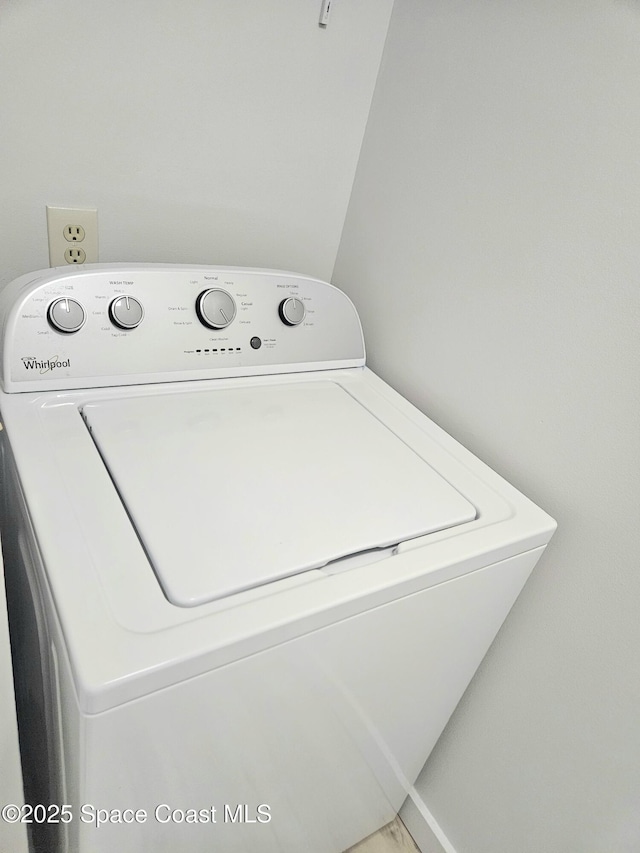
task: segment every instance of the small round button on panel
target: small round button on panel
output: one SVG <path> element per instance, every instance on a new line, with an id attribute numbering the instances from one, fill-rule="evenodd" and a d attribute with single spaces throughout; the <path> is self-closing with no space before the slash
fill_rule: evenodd
<path id="1" fill-rule="evenodd" d="M 77 332 L 84 325 L 86 318 L 85 310 L 81 304 L 76 300 L 64 297 L 54 300 L 49 306 L 47 313 L 47 318 L 51 326 L 58 331 L 67 334 L 71 334 Z"/>
<path id="2" fill-rule="evenodd" d="M 279 315 L 283 323 L 289 326 L 294 326 L 298 325 L 304 320 L 306 313 L 305 307 L 302 301 L 296 297 L 290 297 L 283 300 L 279 306 Z"/>
<path id="3" fill-rule="evenodd" d="M 198 317 L 203 324 L 212 329 L 224 329 L 232 323 L 236 315 L 236 302 L 228 292 L 217 288 L 202 291 L 196 301 L 196 310 Z"/>
<path id="4" fill-rule="evenodd" d="M 141 303 L 135 298 L 128 296 L 121 296 L 112 300 L 109 307 L 109 316 L 114 325 L 125 330 L 130 330 L 135 328 L 141 323 L 144 316 L 144 311 Z"/>

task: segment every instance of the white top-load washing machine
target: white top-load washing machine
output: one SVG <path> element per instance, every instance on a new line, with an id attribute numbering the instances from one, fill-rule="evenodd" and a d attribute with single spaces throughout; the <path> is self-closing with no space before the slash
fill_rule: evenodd
<path id="1" fill-rule="evenodd" d="M 393 818 L 556 526 L 554 521 L 479 461 L 367 369 L 360 322 L 350 299 L 330 284 L 292 273 L 253 269 L 155 265 L 99 266 L 32 273 L 10 284 L 1 295 L 3 464 L 10 497 L 3 514 L 14 557 L 7 568 L 19 691 L 30 698 L 21 710 L 23 760 L 32 798 L 47 799 L 47 825 L 38 829 L 52 848 L 80 853 L 194 852 L 261 853 L 338 853 Z"/>

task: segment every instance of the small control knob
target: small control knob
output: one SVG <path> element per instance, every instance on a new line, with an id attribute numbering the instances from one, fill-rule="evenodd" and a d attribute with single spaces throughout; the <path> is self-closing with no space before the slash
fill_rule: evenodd
<path id="1" fill-rule="evenodd" d="M 85 310 L 79 302 L 73 299 L 64 297 L 55 300 L 50 304 L 47 313 L 47 318 L 51 326 L 58 331 L 67 334 L 71 334 L 77 332 L 84 325 L 86 318 Z"/>
<path id="2" fill-rule="evenodd" d="M 288 297 L 281 302 L 279 306 L 279 316 L 283 323 L 289 326 L 294 326 L 298 325 L 304 320 L 306 313 L 305 307 L 302 301 L 296 297 Z"/>
<path id="3" fill-rule="evenodd" d="M 128 296 L 119 296 L 112 300 L 109 307 L 109 316 L 113 324 L 122 329 L 127 330 L 135 329 L 141 323 L 144 316 L 144 311 L 141 303 L 135 298 Z"/>
<path id="4" fill-rule="evenodd" d="M 232 296 L 224 290 L 215 288 L 201 292 L 196 301 L 196 310 L 199 320 L 206 326 L 212 329 L 224 329 L 232 323 L 236 315 L 236 303 Z"/>

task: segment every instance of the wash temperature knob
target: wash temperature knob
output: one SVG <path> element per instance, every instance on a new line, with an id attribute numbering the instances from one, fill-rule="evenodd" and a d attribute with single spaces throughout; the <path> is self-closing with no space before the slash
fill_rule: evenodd
<path id="1" fill-rule="evenodd" d="M 112 322 L 118 327 L 125 330 L 135 329 L 142 321 L 144 314 L 143 308 L 140 302 L 135 298 L 128 296 L 121 296 L 114 299 L 109 306 L 109 315 Z"/>

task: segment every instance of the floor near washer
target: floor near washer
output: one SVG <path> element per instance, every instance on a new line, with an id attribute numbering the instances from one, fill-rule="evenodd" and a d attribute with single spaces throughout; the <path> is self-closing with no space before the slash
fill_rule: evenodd
<path id="1" fill-rule="evenodd" d="M 421 853 L 400 819 L 397 818 L 377 832 L 350 848 L 344 853 Z"/>

